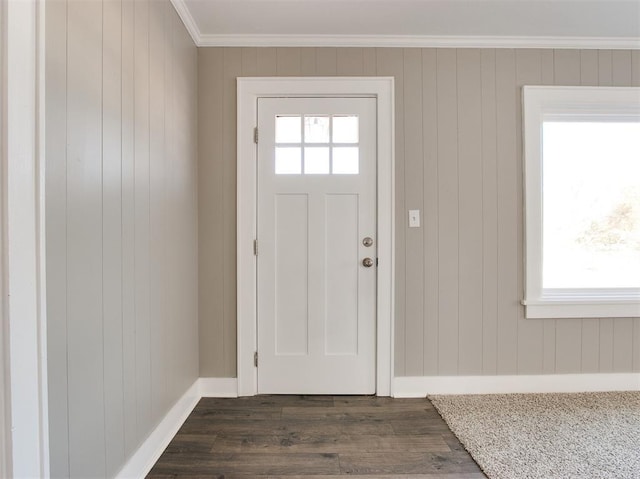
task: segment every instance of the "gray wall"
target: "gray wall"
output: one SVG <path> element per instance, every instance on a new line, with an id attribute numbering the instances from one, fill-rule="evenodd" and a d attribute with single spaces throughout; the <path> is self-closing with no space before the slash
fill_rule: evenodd
<path id="1" fill-rule="evenodd" d="M 9 401 L 8 354 L 8 325 L 5 316 L 5 291 L 4 287 L 5 269 L 5 236 L 4 225 L 5 197 L 3 193 L 0 197 L 0 385 L 1 389 L 0 396 L 0 477 L 7 477 L 9 473 L 9 456 L 7 448 L 10 439 L 8 405 Z M 6 97 L 5 86 L 5 63 L 6 27 L 4 22 L 6 5 L 4 1 L 0 6 L 0 190 L 5 191 L 6 186 L 4 178 L 6 149 L 5 140 L 6 121 L 5 116 Z"/>
<path id="2" fill-rule="evenodd" d="M 170 408 L 198 377 L 197 304 L 197 127 L 197 50 L 169 1 L 71 0 L 46 2 L 46 183 L 48 363 L 51 465 L 53 477 L 112 477 Z"/>
<path id="3" fill-rule="evenodd" d="M 584 373 L 640 371 L 640 319 L 589 319 L 525 320 L 519 302 L 523 296 L 523 228 L 522 151 L 520 86 L 525 85 L 640 85 L 640 51 L 470 49 L 200 48 L 199 53 L 199 240 L 200 376 L 233 377 L 236 373 L 236 272 L 235 268 L 236 164 L 236 76 L 382 75 L 396 77 L 396 283 L 395 370 L 396 376 Z M 422 229 L 407 229 L 407 209 L 422 209 Z"/>

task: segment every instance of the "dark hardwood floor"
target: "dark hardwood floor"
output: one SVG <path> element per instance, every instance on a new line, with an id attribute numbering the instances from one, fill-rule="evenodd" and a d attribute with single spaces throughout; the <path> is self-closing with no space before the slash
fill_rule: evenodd
<path id="1" fill-rule="evenodd" d="M 396 399 L 367 396 L 258 396 L 249 398 L 227 399 L 203 398 L 155 465 L 148 477 L 158 479 L 193 477 L 227 479 L 257 477 L 262 479 L 279 477 L 328 479 L 346 475 L 370 479 L 381 478 L 479 479 L 485 477 L 473 460 L 463 448 L 427 399 Z"/>

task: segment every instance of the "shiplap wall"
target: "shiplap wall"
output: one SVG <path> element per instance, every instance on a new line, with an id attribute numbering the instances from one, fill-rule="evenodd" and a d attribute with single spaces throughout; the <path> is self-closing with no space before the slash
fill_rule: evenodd
<path id="1" fill-rule="evenodd" d="M 198 376 L 197 295 L 197 50 L 169 1 L 121 0 L 68 1 L 46 2 L 46 202 L 49 419 L 52 477 L 112 477 Z"/>
<path id="2" fill-rule="evenodd" d="M 7 446 L 10 439 L 8 405 L 9 382 L 7 361 L 8 352 L 7 341 L 8 333 L 6 329 L 8 326 L 5 320 L 5 292 L 4 288 L 5 270 L 5 206 L 5 195 L 0 196 L 0 385 L 3 389 L 0 393 L 0 477 L 9 477 L 9 459 Z M 6 150 L 5 141 L 5 131 L 7 127 L 5 111 L 6 102 L 5 81 L 5 62 L 6 26 L 4 20 L 6 6 L 4 2 L 0 6 L 0 187 L 4 192 L 6 187 L 4 179 Z"/>
<path id="3" fill-rule="evenodd" d="M 640 51 L 495 49 L 251 48 L 200 48 L 199 53 L 199 238 L 200 376 L 233 377 L 236 373 L 236 247 L 236 76 L 394 76 L 396 81 L 396 246 L 395 376 L 544 374 L 640 371 L 640 319 L 589 319 L 525 320 L 520 302 L 523 296 L 523 214 L 521 104 L 521 85 L 640 85 Z M 407 228 L 408 209 L 422 209 L 422 228 Z"/>

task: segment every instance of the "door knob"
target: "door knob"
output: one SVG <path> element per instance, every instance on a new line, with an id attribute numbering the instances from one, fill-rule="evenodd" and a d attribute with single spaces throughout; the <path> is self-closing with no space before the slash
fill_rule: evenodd
<path id="1" fill-rule="evenodd" d="M 373 266 L 374 262 L 371 258 L 367 257 L 362 260 L 362 264 L 363 266 L 368 268 L 372 266 Z"/>

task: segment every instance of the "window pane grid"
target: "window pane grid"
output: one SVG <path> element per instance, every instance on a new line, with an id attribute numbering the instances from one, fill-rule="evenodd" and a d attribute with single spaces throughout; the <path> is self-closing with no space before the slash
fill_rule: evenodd
<path id="1" fill-rule="evenodd" d="M 359 158 L 358 117 L 354 115 L 280 115 L 276 116 L 276 174 L 359 174 Z M 337 122 L 339 129 L 335 128 Z"/>

